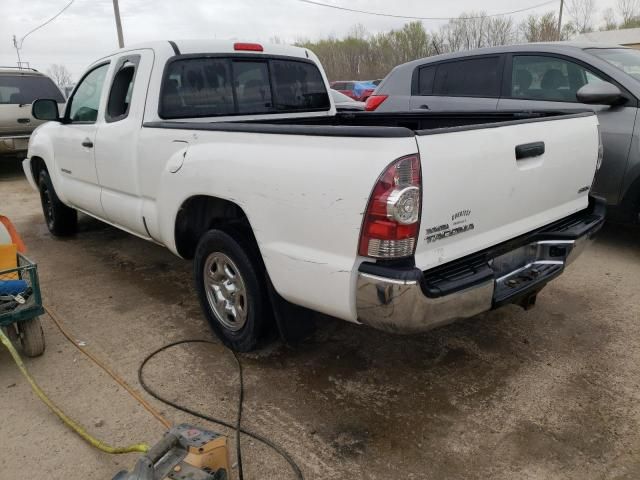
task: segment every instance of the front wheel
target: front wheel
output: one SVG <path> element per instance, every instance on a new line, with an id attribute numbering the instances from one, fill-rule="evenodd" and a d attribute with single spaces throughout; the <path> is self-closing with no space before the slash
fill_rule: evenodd
<path id="1" fill-rule="evenodd" d="M 74 234 L 77 229 L 77 211 L 63 204 L 59 199 L 54 189 L 50 176 L 46 170 L 42 170 L 39 176 L 38 183 L 43 211 L 46 223 L 49 230 L 54 236 L 68 236 Z"/>
<path id="2" fill-rule="evenodd" d="M 237 352 L 248 352 L 255 348 L 262 336 L 271 314 L 264 281 L 264 273 L 262 265 L 253 250 L 242 241 L 221 230 L 212 230 L 203 235 L 197 247 L 194 260 L 194 269 L 196 286 L 201 306 L 210 326 L 214 332 L 227 347 Z"/>

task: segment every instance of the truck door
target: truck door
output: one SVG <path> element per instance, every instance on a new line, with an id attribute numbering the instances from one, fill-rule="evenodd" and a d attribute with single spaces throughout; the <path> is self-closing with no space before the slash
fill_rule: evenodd
<path id="1" fill-rule="evenodd" d="M 59 126 L 59 131 L 53 138 L 56 155 L 55 159 L 65 199 L 75 207 L 100 217 L 104 217 L 100 200 L 100 189 L 96 170 L 94 145 L 96 141 L 96 132 L 100 124 L 99 113 L 103 92 L 104 81 L 110 64 L 106 62 L 97 66 L 88 72 L 80 81 L 72 96 L 69 100 L 66 113 L 67 121 Z"/>
<path id="2" fill-rule="evenodd" d="M 576 93 L 584 84 L 612 80 L 580 63 L 570 60 L 565 57 L 539 53 L 512 55 L 505 73 L 507 78 L 504 94 L 498 105 L 498 110 L 563 110 L 583 108 L 593 110 L 597 113 L 604 147 L 604 159 L 593 186 L 593 192 L 606 198 L 609 204 L 617 204 L 626 168 L 636 116 L 637 108 L 633 106 L 588 105 L 577 102 Z"/>
<path id="3" fill-rule="evenodd" d="M 96 135 L 96 166 L 102 189 L 101 194 L 101 201 L 107 220 L 136 234 L 147 237 L 142 212 L 142 201 L 139 189 L 139 176 L 144 173 L 139 171 L 137 162 L 139 133 L 141 128 L 146 95 L 146 90 L 154 58 L 153 51 L 148 49 L 129 51 L 113 59 L 114 68 L 106 84 L 107 96 L 104 119 Z"/>

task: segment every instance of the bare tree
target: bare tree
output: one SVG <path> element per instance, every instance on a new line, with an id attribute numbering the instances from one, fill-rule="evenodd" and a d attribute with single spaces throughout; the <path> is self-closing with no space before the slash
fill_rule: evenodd
<path id="1" fill-rule="evenodd" d="M 621 26 L 625 27 L 624 26 L 629 24 L 639 16 L 639 4 L 638 0 L 617 0 L 617 7 L 619 15 L 622 17 L 622 22 Z"/>
<path id="2" fill-rule="evenodd" d="M 516 31 L 512 17 L 495 17 L 490 19 L 487 26 L 486 35 L 486 46 L 496 46 L 509 44 L 514 42 L 516 38 Z"/>
<path id="3" fill-rule="evenodd" d="M 65 66 L 61 64 L 52 64 L 47 71 L 47 73 L 53 80 L 60 89 L 64 91 L 65 87 L 69 87 L 73 84 L 71 74 Z"/>
<path id="4" fill-rule="evenodd" d="M 571 18 L 578 32 L 582 33 L 592 31 L 592 19 L 595 12 L 595 4 L 594 0 L 568 0 L 566 3 L 566 11 Z"/>
<path id="5" fill-rule="evenodd" d="M 558 33 L 557 28 L 558 21 L 556 16 L 553 12 L 549 12 L 540 16 L 536 15 L 530 15 L 527 19 L 520 23 L 519 28 L 521 34 L 526 42 L 536 42 L 553 41 L 557 40 Z M 561 34 L 561 39 L 566 39 L 568 35 L 567 30 L 571 26 L 565 26 Z"/>
<path id="6" fill-rule="evenodd" d="M 618 28 L 618 24 L 616 20 L 615 11 L 611 8 L 607 8 L 603 13 L 603 25 L 599 28 L 602 30 L 614 30 Z"/>

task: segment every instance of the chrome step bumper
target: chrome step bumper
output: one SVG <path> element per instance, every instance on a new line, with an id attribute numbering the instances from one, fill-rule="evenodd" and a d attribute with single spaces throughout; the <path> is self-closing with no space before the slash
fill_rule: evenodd
<path id="1" fill-rule="evenodd" d="M 398 333 L 413 333 L 425 331 L 464 318 L 468 318 L 506 304 L 517 303 L 530 307 L 536 295 L 548 282 L 562 273 L 565 267 L 576 259 L 591 241 L 604 222 L 605 205 L 602 199 L 593 199 L 589 208 L 566 219 L 499 246 L 435 269 L 423 272 L 416 268 L 401 269 L 381 266 L 371 263 L 363 263 L 360 267 L 357 280 L 356 305 L 359 321 L 375 328 Z"/>

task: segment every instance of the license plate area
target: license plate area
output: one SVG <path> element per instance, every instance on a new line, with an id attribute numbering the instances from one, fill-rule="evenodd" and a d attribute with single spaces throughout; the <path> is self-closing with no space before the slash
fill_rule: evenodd
<path id="1" fill-rule="evenodd" d="M 546 283 L 563 271 L 567 258 L 573 247 L 575 241 L 569 240 L 560 240 L 556 241 L 542 241 L 528 244 L 496 257 L 489 263 L 495 274 L 494 304 L 502 304 L 514 297 L 522 294 L 529 290 L 534 290 L 538 285 Z"/>

